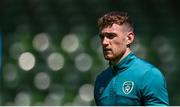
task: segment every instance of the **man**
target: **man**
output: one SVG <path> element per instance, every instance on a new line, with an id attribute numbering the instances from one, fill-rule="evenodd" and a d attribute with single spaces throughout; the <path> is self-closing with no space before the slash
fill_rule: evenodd
<path id="1" fill-rule="evenodd" d="M 95 101 L 97 105 L 106 106 L 110 105 L 111 106 L 165 106 L 169 105 L 168 97 L 168 93 L 166 87 L 166 83 L 164 77 L 160 71 L 156 67 L 145 61 L 135 56 L 131 50 L 130 46 L 134 39 L 134 31 L 133 26 L 126 12 L 110 12 L 101 17 L 98 21 L 98 23 L 100 34 L 101 42 L 103 50 L 104 58 L 109 61 L 110 66 L 98 75 L 96 79 L 94 93 Z"/>

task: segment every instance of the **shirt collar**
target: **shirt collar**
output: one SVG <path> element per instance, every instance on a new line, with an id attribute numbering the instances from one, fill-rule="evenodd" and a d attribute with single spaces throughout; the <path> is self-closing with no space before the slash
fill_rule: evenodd
<path id="1" fill-rule="evenodd" d="M 113 74 L 116 74 L 125 70 L 128 68 L 129 68 L 133 61 L 134 58 L 135 60 L 135 56 L 133 52 L 130 52 L 129 54 L 116 65 L 112 65 L 112 64 L 110 61 L 109 64 L 112 69 Z"/>

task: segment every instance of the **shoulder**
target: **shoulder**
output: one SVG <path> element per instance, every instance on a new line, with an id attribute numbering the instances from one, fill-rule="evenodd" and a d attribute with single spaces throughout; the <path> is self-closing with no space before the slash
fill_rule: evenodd
<path id="1" fill-rule="evenodd" d="M 148 61 L 144 59 L 140 58 L 136 58 L 136 60 L 134 64 L 134 68 L 139 70 L 136 71 L 140 71 L 144 74 L 150 73 L 151 74 L 158 75 L 162 75 L 162 74 L 159 68 L 154 65 Z"/>
<path id="2" fill-rule="evenodd" d="M 161 84 L 164 85 L 165 83 L 165 79 L 164 75 L 160 69 L 151 63 L 143 59 L 139 58 L 138 58 L 136 62 L 136 65 L 140 67 L 136 69 L 141 69 L 138 71 L 142 71 L 140 72 L 141 76 L 141 80 L 143 80 L 143 83 L 141 84 L 148 85 L 146 84 L 150 84 L 153 85 L 151 84 L 157 85 Z"/>
<path id="3" fill-rule="evenodd" d="M 141 90 L 142 96 L 146 99 L 145 104 L 146 105 L 168 105 L 168 94 L 167 90 L 166 81 L 164 76 L 162 72 L 155 66 L 146 61 L 142 60 L 140 61 L 143 61 L 143 66 L 146 70 L 143 71 L 143 74 L 139 80 L 139 89 Z"/>
<path id="4" fill-rule="evenodd" d="M 106 87 L 109 83 L 109 82 L 112 78 L 111 68 L 109 67 L 103 71 L 99 74 L 97 76 L 95 82 L 94 92 L 95 94 L 95 98 L 99 98 L 99 97 L 101 94 L 102 88 Z"/>
<path id="5" fill-rule="evenodd" d="M 135 62 L 136 66 L 146 69 L 150 69 L 155 66 L 146 60 L 141 58 L 136 57 L 136 61 Z"/>
<path id="6" fill-rule="evenodd" d="M 145 60 L 140 58 L 136 58 L 136 60 L 131 69 L 132 71 L 133 69 L 133 75 L 136 75 L 137 79 L 139 80 L 139 79 L 144 81 L 144 83 L 147 83 L 151 81 L 149 80 L 157 80 L 157 82 L 161 82 L 164 81 L 164 76 L 161 70 L 157 67 L 151 63 Z M 142 83 L 142 82 L 143 81 L 139 82 Z"/>
<path id="7" fill-rule="evenodd" d="M 107 68 L 101 72 L 97 75 L 96 80 L 97 81 L 101 80 L 101 79 L 109 77 L 110 74 L 111 76 L 111 68 L 109 67 Z"/>

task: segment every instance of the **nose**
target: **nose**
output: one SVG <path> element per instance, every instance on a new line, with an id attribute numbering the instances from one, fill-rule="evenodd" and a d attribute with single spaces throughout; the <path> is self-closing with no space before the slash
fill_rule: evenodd
<path id="1" fill-rule="evenodd" d="M 102 44 L 103 46 L 107 46 L 109 43 L 109 39 L 105 37 L 102 39 Z"/>

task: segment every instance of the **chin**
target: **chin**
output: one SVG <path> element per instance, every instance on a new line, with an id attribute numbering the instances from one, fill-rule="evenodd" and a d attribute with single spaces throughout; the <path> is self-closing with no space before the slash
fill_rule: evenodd
<path id="1" fill-rule="evenodd" d="M 110 61 L 113 60 L 113 57 L 109 56 L 104 56 L 105 59 Z"/>

